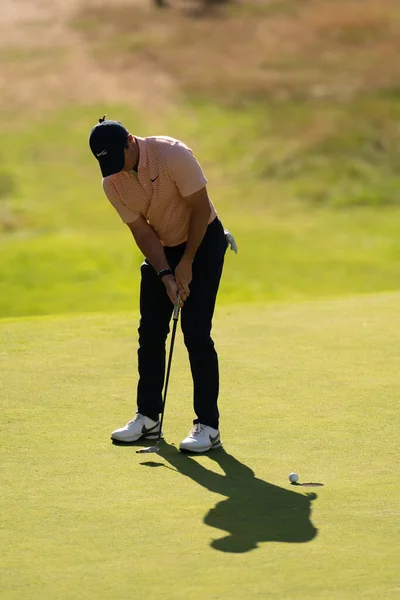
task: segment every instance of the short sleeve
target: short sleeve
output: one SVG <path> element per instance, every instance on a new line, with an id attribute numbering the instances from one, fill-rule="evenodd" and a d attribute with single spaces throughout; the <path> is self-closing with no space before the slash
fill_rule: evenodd
<path id="1" fill-rule="evenodd" d="M 125 223 L 131 223 L 137 220 L 141 216 L 134 212 L 125 205 L 120 198 L 110 178 L 103 178 L 102 184 L 103 190 L 111 204 L 112 204 L 118 213 L 121 219 Z"/>
<path id="2" fill-rule="evenodd" d="M 207 185 L 207 180 L 199 163 L 189 148 L 181 142 L 177 142 L 171 146 L 168 155 L 168 163 L 170 174 L 178 189 L 182 197 L 190 196 Z"/>

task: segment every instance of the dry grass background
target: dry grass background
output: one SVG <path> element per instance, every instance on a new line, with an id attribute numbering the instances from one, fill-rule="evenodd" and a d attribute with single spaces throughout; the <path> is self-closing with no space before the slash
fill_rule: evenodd
<path id="1" fill-rule="evenodd" d="M 193 12 L 187 9 L 196 6 L 196 1 L 172 2 L 172 9 L 158 11 L 149 0 L 67 0 L 3 0 L 0 30 L 0 95 L 2 109 L 51 109 L 67 103 L 128 102 L 150 109 L 165 107 L 189 94 L 211 97 L 224 102 L 236 102 L 254 98 L 285 99 L 330 98 L 345 101 L 363 93 L 399 90 L 400 77 L 400 3 L 396 0 L 238 0 L 208 13 Z"/>
<path id="2" fill-rule="evenodd" d="M 80 12 L 81 25 L 103 62 L 128 74 L 133 68 L 132 63 L 144 58 L 150 69 L 149 75 L 160 70 L 168 75 L 184 92 L 205 94 L 220 99 L 234 100 L 238 97 L 270 97 L 278 99 L 320 97 L 348 99 L 360 93 L 394 88 L 400 82 L 400 63 L 395 59 L 400 49 L 400 4 L 392 0 L 341 0 L 296 0 L 277 2 L 245 2 L 208 17 L 190 19 L 185 14 L 173 12 L 159 14 L 149 19 L 148 8 L 133 10 L 130 3 L 115 5 L 111 11 L 106 7 L 85 7 Z"/>
<path id="3" fill-rule="evenodd" d="M 96 58 L 86 37 L 72 25 L 76 15 L 88 9 L 89 3 L 84 0 L 69 0 L 65 2 L 61 0 L 4 0 L 0 25 L 0 108 L 8 112 L 18 113 L 28 110 L 33 114 L 54 110 L 69 104 L 91 104 L 97 101 L 114 102 L 125 101 L 145 105 L 147 94 L 153 95 L 153 89 L 158 95 L 163 87 L 161 76 L 153 87 L 150 81 L 146 81 L 146 90 L 141 88 L 134 90 L 123 74 L 107 69 Z M 90 2 L 90 10 L 105 10 L 105 4 Z M 167 88 L 161 92 L 166 101 L 169 92 Z M 138 78 L 141 70 L 139 66 L 134 73 Z"/>

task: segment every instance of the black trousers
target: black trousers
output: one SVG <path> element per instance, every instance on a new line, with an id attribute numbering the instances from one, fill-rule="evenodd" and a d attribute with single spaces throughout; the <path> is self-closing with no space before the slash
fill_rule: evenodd
<path id="1" fill-rule="evenodd" d="M 219 378 L 218 358 L 211 335 L 213 315 L 227 244 L 222 224 L 217 217 L 208 227 L 193 262 L 193 273 L 189 296 L 181 310 L 181 326 L 189 358 L 194 388 L 194 411 L 197 417 L 194 422 L 199 422 L 217 429 L 219 420 L 218 404 Z M 138 361 L 139 379 L 137 393 L 137 410 L 142 414 L 156 421 L 162 409 L 162 391 L 165 377 L 166 355 L 166 342 L 173 310 L 173 306 L 166 292 L 165 287 L 152 266 L 145 260 L 141 267 L 140 313 Z M 164 248 L 170 268 L 174 270 L 180 261 L 185 249 L 185 243 L 177 246 Z"/>

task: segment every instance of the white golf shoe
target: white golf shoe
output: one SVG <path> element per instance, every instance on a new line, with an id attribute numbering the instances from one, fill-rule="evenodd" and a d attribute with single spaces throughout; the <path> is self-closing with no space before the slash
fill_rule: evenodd
<path id="1" fill-rule="evenodd" d="M 125 426 L 112 432 L 111 439 L 122 442 L 133 442 L 142 438 L 151 439 L 157 438 L 160 430 L 160 421 L 155 421 L 139 413 L 137 413 L 133 419 L 128 422 Z"/>
<path id="2" fill-rule="evenodd" d="M 219 448 L 222 444 L 218 430 L 206 425 L 197 422 L 193 427 L 186 438 L 180 443 L 179 450 L 185 452 L 205 452 L 211 449 Z"/>

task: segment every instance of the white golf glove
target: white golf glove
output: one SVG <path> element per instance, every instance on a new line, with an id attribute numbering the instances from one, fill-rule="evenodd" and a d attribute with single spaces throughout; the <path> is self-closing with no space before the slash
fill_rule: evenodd
<path id="1" fill-rule="evenodd" d="M 229 231 L 225 229 L 224 231 L 228 246 L 236 255 L 238 252 L 238 248 L 234 237 Z"/>

